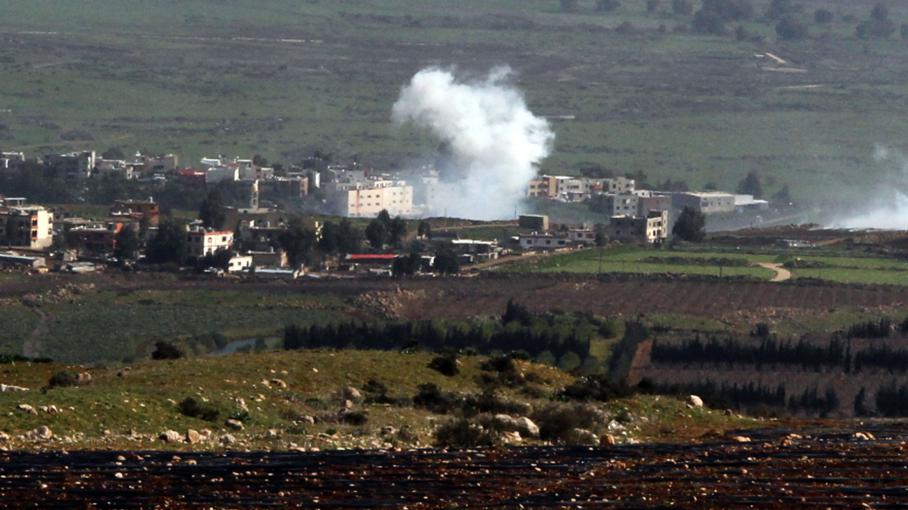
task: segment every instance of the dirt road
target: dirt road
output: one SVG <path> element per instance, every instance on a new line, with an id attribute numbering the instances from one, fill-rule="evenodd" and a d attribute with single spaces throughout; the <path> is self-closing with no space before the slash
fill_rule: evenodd
<path id="1" fill-rule="evenodd" d="M 758 263 L 759 266 L 770 270 L 775 272 L 774 277 L 769 281 L 776 282 L 781 282 L 789 280 L 792 278 L 792 273 L 788 269 L 784 268 L 782 264 L 776 263 L 760 262 L 762 263 Z"/>

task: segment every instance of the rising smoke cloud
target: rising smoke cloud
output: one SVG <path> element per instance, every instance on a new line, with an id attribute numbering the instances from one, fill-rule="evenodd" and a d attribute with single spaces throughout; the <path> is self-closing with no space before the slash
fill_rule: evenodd
<path id="1" fill-rule="evenodd" d="M 399 124 L 411 123 L 426 129 L 439 139 L 445 149 L 442 164 L 448 170 L 444 176 L 448 184 L 430 206 L 430 214 L 439 215 L 446 211 L 449 216 L 484 220 L 510 218 L 536 172 L 535 166 L 550 153 L 554 137 L 547 121 L 530 112 L 522 95 L 510 82 L 511 70 L 507 67 L 495 67 L 484 78 L 476 80 L 460 80 L 449 69 L 429 68 L 419 71 L 402 90 L 392 110 L 392 119 Z"/>
<path id="2" fill-rule="evenodd" d="M 882 168 L 884 175 L 877 179 L 876 188 L 866 195 L 868 205 L 846 215 L 840 215 L 829 222 L 828 226 L 835 228 L 874 229 L 884 229 L 901 230 L 908 229 L 908 189 L 906 185 L 908 181 L 908 157 L 900 151 L 876 144 L 873 151 L 873 161 Z"/>

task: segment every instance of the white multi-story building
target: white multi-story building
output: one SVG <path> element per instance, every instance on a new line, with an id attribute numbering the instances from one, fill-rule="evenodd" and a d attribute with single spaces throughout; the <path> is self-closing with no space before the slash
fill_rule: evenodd
<path id="1" fill-rule="evenodd" d="M 366 179 L 358 181 L 333 183 L 332 190 L 328 195 L 329 203 L 334 212 L 342 216 L 355 217 L 373 217 L 383 210 L 387 210 L 392 216 L 401 215 L 410 215 L 413 211 L 413 188 L 404 181 L 382 180 L 374 180 Z"/>
<path id="2" fill-rule="evenodd" d="M 234 236 L 232 231 L 223 231 L 209 230 L 199 227 L 190 227 L 186 234 L 187 246 L 187 256 L 197 258 L 213 254 L 223 250 L 228 250 L 232 248 Z"/>

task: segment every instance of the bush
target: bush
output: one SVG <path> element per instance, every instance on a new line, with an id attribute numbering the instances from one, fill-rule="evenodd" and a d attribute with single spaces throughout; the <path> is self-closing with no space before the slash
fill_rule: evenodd
<path id="1" fill-rule="evenodd" d="M 350 425 L 359 426 L 366 424 L 368 420 L 368 413 L 364 411 L 349 411 L 344 413 L 339 417 L 342 422 Z"/>
<path id="2" fill-rule="evenodd" d="M 394 403 L 394 399 L 388 395 L 388 388 L 381 382 L 374 379 L 371 379 L 364 384 L 362 388 L 364 395 L 364 402 L 368 403 L 389 404 Z"/>
<path id="3" fill-rule="evenodd" d="M 457 397 L 450 393 L 442 392 L 438 386 L 432 383 L 427 383 L 419 385 L 417 394 L 413 398 L 413 404 L 417 407 L 424 408 L 438 414 L 446 414 L 453 410 L 457 405 Z"/>
<path id="4" fill-rule="evenodd" d="M 449 355 L 439 356 L 432 359 L 428 365 L 428 368 L 435 370 L 444 375 L 450 377 L 456 376 L 459 372 L 459 362 L 454 354 Z"/>
<path id="5" fill-rule="evenodd" d="M 546 440 L 556 440 L 567 441 L 571 439 L 574 429 L 581 428 L 590 429 L 601 420 L 599 414 L 593 407 L 581 404 L 575 404 L 553 403 L 533 413 L 531 418 L 540 428 L 540 438 Z"/>
<path id="6" fill-rule="evenodd" d="M 155 343 L 155 348 L 150 357 L 155 360 L 172 360 L 184 357 L 184 353 L 172 343 L 164 341 L 159 341 Z"/>
<path id="7" fill-rule="evenodd" d="M 188 397 L 181 401 L 178 405 L 179 412 L 186 416 L 213 422 L 217 420 L 220 415 L 220 410 L 211 404 L 204 402 L 193 397 Z"/>
<path id="8" fill-rule="evenodd" d="M 614 384 L 608 381 L 607 375 L 599 374 L 579 378 L 558 393 L 558 397 L 565 400 L 590 401 L 597 401 L 606 402 L 618 398 L 623 398 L 634 394 L 634 389 L 627 386 Z"/>
<path id="9" fill-rule="evenodd" d="M 78 376 L 76 373 L 69 371 L 59 371 L 52 375 L 47 385 L 51 388 L 58 387 L 67 387 L 76 386 L 79 384 L 78 380 Z"/>
<path id="10" fill-rule="evenodd" d="M 435 433 L 435 440 L 436 446 L 443 447 L 464 448 L 487 447 L 494 446 L 499 443 L 499 437 L 496 433 L 485 428 L 478 424 L 463 418 L 459 418 L 443 425 L 438 428 Z"/>
<path id="11" fill-rule="evenodd" d="M 518 371 L 517 366 L 512 357 L 508 356 L 500 356 L 491 358 L 487 360 L 483 361 L 480 365 L 481 370 L 501 373 L 512 374 Z"/>
<path id="12" fill-rule="evenodd" d="M 485 413 L 498 414 L 498 413 L 524 415 L 528 412 L 529 408 L 528 404 L 503 398 L 493 391 L 485 391 L 475 395 L 470 395 L 463 399 L 460 407 L 465 416 L 474 416 L 481 413 Z"/>

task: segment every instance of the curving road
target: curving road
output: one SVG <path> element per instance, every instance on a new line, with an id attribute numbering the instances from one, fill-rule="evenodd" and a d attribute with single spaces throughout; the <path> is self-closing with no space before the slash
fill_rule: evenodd
<path id="1" fill-rule="evenodd" d="M 775 282 L 781 282 L 786 281 L 792 278 L 792 273 L 781 264 L 777 263 L 761 262 L 757 264 L 762 268 L 768 269 L 776 273 L 770 281 Z"/>

